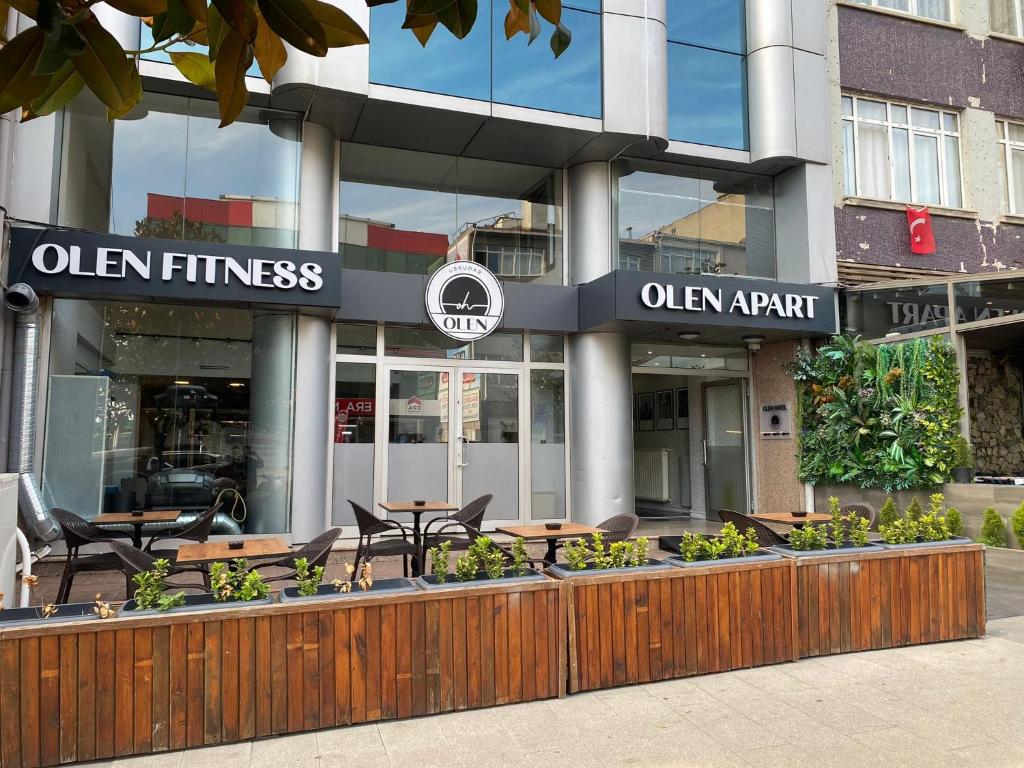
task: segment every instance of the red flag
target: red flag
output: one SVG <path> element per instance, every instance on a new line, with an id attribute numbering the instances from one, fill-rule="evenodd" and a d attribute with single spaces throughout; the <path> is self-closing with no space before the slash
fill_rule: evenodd
<path id="1" fill-rule="evenodd" d="M 913 254 L 931 254 L 936 252 L 936 246 L 930 213 L 927 207 L 916 209 L 908 205 L 906 209 L 910 236 L 910 249 Z"/>

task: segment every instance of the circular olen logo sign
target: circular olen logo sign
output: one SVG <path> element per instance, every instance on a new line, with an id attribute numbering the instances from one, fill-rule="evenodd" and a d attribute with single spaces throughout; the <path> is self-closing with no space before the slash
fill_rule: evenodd
<path id="1" fill-rule="evenodd" d="M 451 338 L 462 341 L 472 341 L 480 339 L 491 333 L 501 321 L 504 309 L 504 297 L 499 280 L 485 267 L 472 261 L 456 261 L 445 264 L 431 276 L 426 289 L 426 309 L 433 324 L 443 333 Z"/>

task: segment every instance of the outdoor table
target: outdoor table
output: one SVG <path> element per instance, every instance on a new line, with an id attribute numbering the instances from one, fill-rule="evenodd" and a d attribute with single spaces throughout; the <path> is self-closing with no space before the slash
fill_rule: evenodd
<path id="1" fill-rule="evenodd" d="M 782 512 L 780 513 L 760 513 L 752 515 L 753 518 L 762 522 L 782 524 L 790 525 L 796 528 L 801 528 L 808 523 L 816 523 L 827 522 L 831 520 L 830 516 L 823 513 L 809 512 L 805 515 L 797 516 L 790 512 Z"/>
<path id="2" fill-rule="evenodd" d="M 198 565 L 217 561 L 227 562 L 233 566 L 234 558 L 244 558 L 248 560 L 270 559 L 283 557 L 292 553 L 291 547 L 281 537 L 266 537 L 243 539 L 244 545 L 241 549 L 230 549 L 228 540 L 183 544 L 178 548 L 175 565 Z"/>
<path id="3" fill-rule="evenodd" d="M 458 511 L 460 507 L 452 505 L 445 501 L 428 501 L 418 506 L 412 501 L 394 501 L 380 502 L 379 506 L 389 513 L 413 513 L 413 524 L 414 544 L 417 554 L 414 559 L 413 568 L 414 576 L 422 575 L 423 569 L 420 553 L 422 553 L 422 537 L 421 518 L 424 512 L 443 513 Z"/>
<path id="4" fill-rule="evenodd" d="M 559 529 L 548 529 L 544 524 L 498 527 L 495 531 L 529 541 L 546 540 L 548 545 L 544 560 L 550 565 L 556 562 L 558 540 L 576 538 L 595 533 L 603 533 L 602 529 L 578 523 L 564 522 Z"/>
<path id="5" fill-rule="evenodd" d="M 132 535 L 133 544 L 137 549 L 142 549 L 142 527 L 148 523 L 174 523 L 181 514 L 181 510 L 145 510 L 141 516 L 130 513 L 103 513 L 96 516 L 91 522 L 98 527 L 113 525 L 123 525 L 127 524 L 133 526 Z"/>

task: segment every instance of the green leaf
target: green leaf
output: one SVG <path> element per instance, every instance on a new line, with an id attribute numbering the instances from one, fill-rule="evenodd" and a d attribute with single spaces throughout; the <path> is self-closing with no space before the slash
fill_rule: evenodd
<path id="1" fill-rule="evenodd" d="M 192 31 L 196 24 L 196 19 L 191 16 L 181 0 L 167 0 L 167 18 L 178 34 L 187 35 Z"/>
<path id="2" fill-rule="evenodd" d="M 84 85 L 84 82 L 71 61 L 67 61 L 60 69 L 51 76 L 48 84 L 43 93 L 31 102 L 30 109 L 34 116 L 41 116 L 50 114 L 70 103 L 81 90 Z"/>
<path id="3" fill-rule="evenodd" d="M 55 40 L 59 37 L 64 15 L 57 0 L 40 0 L 37 7 L 37 12 L 35 18 L 37 24 L 44 32 L 48 37 Z"/>
<path id="4" fill-rule="evenodd" d="M 103 27 L 95 17 L 91 17 L 79 24 L 79 30 L 85 42 L 85 50 L 71 60 L 89 88 L 107 107 L 116 111 L 134 106 L 133 98 L 137 90 L 133 78 L 133 72 L 137 75 L 134 63 L 129 61 L 124 50 L 114 37 Z"/>
<path id="5" fill-rule="evenodd" d="M 205 0 L 181 0 L 185 9 L 190 16 L 202 24 L 206 24 L 208 17 L 207 4 Z"/>
<path id="6" fill-rule="evenodd" d="M 510 0 L 510 9 L 506 15 L 504 23 L 504 28 L 506 39 L 510 39 L 516 34 L 520 32 L 529 35 L 530 31 L 530 19 L 529 10 L 523 11 L 518 8 L 514 0 Z"/>
<path id="7" fill-rule="evenodd" d="M 470 32 L 475 22 L 477 15 L 477 0 L 457 0 L 443 10 L 437 13 L 438 21 L 443 25 L 458 39 L 464 39 Z"/>
<path id="8" fill-rule="evenodd" d="M 133 59 L 129 64 L 130 68 L 129 75 L 129 92 L 125 101 L 122 105 L 115 107 L 108 106 L 107 111 L 107 115 L 109 122 L 124 116 L 137 106 L 142 99 L 143 91 L 141 77 Z"/>
<path id="9" fill-rule="evenodd" d="M 278 35 L 274 32 L 260 14 L 259 19 L 259 26 L 256 40 L 254 44 L 254 54 L 262 75 L 267 82 L 271 83 L 274 76 L 287 60 L 287 52 L 283 43 Z"/>
<path id="10" fill-rule="evenodd" d="M 367 44 L 369 42 L 365 32 L 348 14 L 336 7 L 320 0 L 306 0 L 314 18 L 322 25 L 326 35 L 327 48 L 333 48 Z"/>
<path id="11" fill-rule="evenodd" d="M 247 0 L 211 0 L 227 25 L 242 37 L 244 41 L 250 43 L 255 40 L 258 26 L 255 11 Z"/>
<path id="12" fill-rule="evenodd" d="M 231 28 L 226 24 L 215 6 L 211 5 L 208 9 L 208 56 L 211 61 L 215 61 L 217 57 L 221 42 L 231 32 Z"/>
<path id="13" fill-rule="evenodd" d="M 0 111 L 4 113 L 28 103 L 44 90 L 50 78 L 34 74 L 35 65 L 43 50 L 45 35 L 39 27 L 33 25 L 15 37 L 0 49 Z"/>
<path id="14" fill-rule="evenodd" d="M 167 0 L 106 0 L 107 4 L 116 9 L 129 15 L 141 17 L 153 17 L 166 11 L 168 5 Z"/>
<path id="15" fill-rule="evenodd" d="M 217 96 L 221 119 L 220 128 L 228 125 L 235 121 L 246 105 L 248 93 L 245 83 L 245 74 L 251 61 L 250 45 L 240 36 L 233 31 L 223 37 L 215 65 L 215 76 Z"/>
<path id="16" fill-rule="evenodd" d="M 552 25 L 558 25 L 561 21 L 561 0 L 533 0 L 534 5 L 541 16 Z"/>
<path id="17" fill-rule="evenodd" d="M 412 28 L 413 33 L 422 46 L 426 47 L 427 43 L 437 26 L 437 22 L 435 21 L 426 26 L 421 26 Z"/>
<path id="18" fill-rule="evenodd" d="M 436 15 L 458 2 L 458 0 L 408 0 L 408 13 L 413 14 L 417 14 Z"/>
<path id="19" fill-rule="evenodd" d="M 166 12 L 153 17 L 152 30 L 154 43 L 160 43 L 171 38 L 175 33 L 175 28 L 173 23 Z"/>
<path id="20" fill-rule="evenodd" d="M 41 75 L 51 75 L 59 70 L 64 64 L 68 62 L 68 54 L 63 47 L 59 39 L 53 39 L 47 36 L 40 56 L 34 70 L 34 74 Z"/>
<path id="21" fill-rule="evenodd" d="M 304 52 L 316 56 L 325 56 L 328 49 L 325 29 L 317 20 L 308 6 L 301 0 L 258 0 L 260 10 L 271 29 L 285 41 Z"/>
<path id="22" fill-rule="evenodd" d="M 184 77 L 194 84 L 212 91 L 216 91 L 216 81 L 214 69 L 214 65 L 205 54 L 190 52 L 180 52 L 170 51 L 169 55 L 173 64 Z"/>

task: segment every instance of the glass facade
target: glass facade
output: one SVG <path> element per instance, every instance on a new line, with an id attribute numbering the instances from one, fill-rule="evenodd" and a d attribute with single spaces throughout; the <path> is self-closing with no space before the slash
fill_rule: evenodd
<path id="1" fill-rule="evenodd" d="M 744 0 L 695 0 L 691 2 L 668 2 L 668 34 L 669 138 L 692 143 L 739 149 L 748 148 L 746 79 L 745 8 Z"/>
<path id="2" fill-rule="evenodd" d="M 376 413 L 376 366 L 372 363 L 355 363 L 339 362 L 336 366 L 335 395 L 335 411 L 333 437 L 333 485 L 332 524 L 337 525 L 355 525 L 355 518 L 349 499 L 366 509 L 373 510 L 374 482 L 374 453 Z M 344 326 L 338 326 L 340 340 Z"/>
<path id="3" fill-rule="evenodd" d="M 841 325 L 845 332 L 869 339 L 937 329 L 948 326 L 949 309 L 947 284 L 941 283 L 932 285 L 852 291 L 841 294 Z"/>
<path id="4" fill-rule="evenodd" d="M 300 135 L 300 120 L 294 114 L 247 107 L 235 124 L 220 130 L 216 102 L 147 93 L 147 111 L 140 119 L 108 121 L 104 111 L 81 99 L 66 114 L 58 224 L 127 235 L 285 248 L 297 248 Z"/>
<path id="5" fill-rule="evenodd" d="M 295 323 L 293 315 L 236 309 L 56 299 L 53 308 L 42 488 L 47 502 L 90 519 L 102 511 L 125 511 L 136 508 L 179 509 L 188 514 L 206 510 L 220 499 L 224 516 L 215 526 L 214 533 L 264 533 L 289 531 Z"/>
<path id="6" fill-rule="evenodd" d="M 506 41 L 503 24 L 509 5 L 501 0 L 479 2 L 477 20 L 469 34 L 459 41 L 442 27 L 436 27 L 427 46 L 423 47 L 408 29 L 402 29 L 407 7 L 401 3 L 378 5 L 370 10 L 370 82 L 416 90 L 591 117 L 601 117 L 601 20 L 598 0 L 573 0 L 563 3 L 563 22 L 572 32 L 572 45 L 555 60 L 544 36 L 551 34 L 547 24 L 540 40 L 529 47 L 523 34 Z"/>
<path id="7" fill-rule="evenodd" d="M 618 188 L 618 250 L 617 265 L 619 269 L 694 274 L 704 273 L 772 278 L 776 276 L 775 220 L 773 182 L 769 177 L 708 169 L 632 164 L 621 166 Z"/>
<path id="8" fill-rule="evenodd" d="M 484 264 L 503 280 L 557 284 L 563 283 L 562 226 L 562 174 L 559 170 L 346 143 L 342 149 L 340 204 L 339 248 L 345 268 L 428 275 L 446 261 L 471 259 Z"/>

